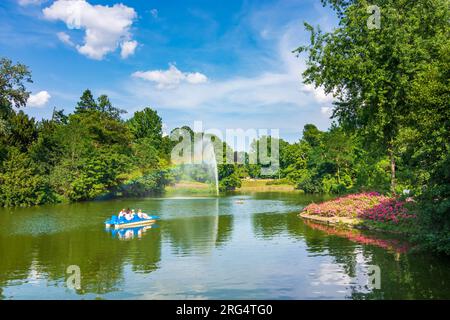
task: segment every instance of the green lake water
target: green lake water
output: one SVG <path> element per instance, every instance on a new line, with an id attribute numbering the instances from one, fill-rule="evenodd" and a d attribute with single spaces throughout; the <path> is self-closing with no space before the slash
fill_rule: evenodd
<path id="1" fill-rule="evenodd" d="M 304 205 L 321 198 L 293 193 L 249 193 L 224 196 L 218 198 L 171 196 L 137 199 L 102 201 L 28 208 L 0 209 L 0 299 L 272 299 L 450 299 L 450 259 L 420 253 L 409 253 L 407 244 L 400 239 L 373 234 L 341 230 L 304 222 L 297 215 Z M 104 220 L 124 207 L 141 208 L 147 213 L 159 215 L 161 220 L 150 228 L 126 230 L 118 234 L 104 229 Z M 72 265 L 79 266 L 81 274 L 81 290 L 74 290 L 66 286 L 67 268 Z M 370 266 L 377 266 L 380 271 L 379 289 L 369 286 Z"/>

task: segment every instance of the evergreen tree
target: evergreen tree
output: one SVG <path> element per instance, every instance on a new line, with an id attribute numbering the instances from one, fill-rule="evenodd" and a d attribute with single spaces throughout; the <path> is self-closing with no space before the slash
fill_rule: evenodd
<path id="1" fill-rule="evenodd" d="M 75 113 L 80 113 L 88 111 L 97 110 L 99 109 L 97 104 L 90 90 L 86 89 L 83 93 L 79 100 L 75 109 Z"/>

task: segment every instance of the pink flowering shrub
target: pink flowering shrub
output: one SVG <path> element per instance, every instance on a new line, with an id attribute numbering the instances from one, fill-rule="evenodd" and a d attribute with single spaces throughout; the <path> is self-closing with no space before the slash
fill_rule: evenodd
<path id="1" fill-rule="evenodd" d="M 391 198 L 382 201 L 378 204 L 362 212 L 359 216 L 365 219 L 384 222 L 390 221 L 394 223 L 397 223 L 416 218 L 416 214 L 410 214 L 405 206 L 405 202 L 399 200 L 395 198 Z"/>
<path id="2" fill-rule="evenodd" d="M 304 208 L 303 212 L 312 215 L 317 215 L 325 217 L 349 217 L 351 218 L 360 216 L 365 211 L 379 204 L 384 200 L 390 199 L 376 192 L 365 192 L 367 193 L 351 194 L 318 204 L 313 203 Z"/>
<path id="3" fill-rule="evenodd" d="M 311 204 L 304 208 L 303 212 L 310 215 L 316 215 L 324 217 L 342 217 L 355 218 L 357 217 L 374 221 L 389 222 L 397 223 L 417 217 L 413 214 L 410 214 L 405 206 L 405 202 L 398 199 L 381 195 L 376 192 L 368 192 L 366 193 L 352 194 L 319 204 Z"/>

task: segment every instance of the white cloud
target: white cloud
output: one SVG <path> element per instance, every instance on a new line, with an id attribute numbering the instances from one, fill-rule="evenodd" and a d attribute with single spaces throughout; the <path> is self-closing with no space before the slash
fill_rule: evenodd
<path id="1" fill-rule="evenodd" d="M 134 82 L 127 87 L 131 95 L 140 99 L 150 99 L 153 104 L 161 108 L 184 110 L 205 110 L 217 113 L 226 112 L 237 112 L 241 113 L 256 112 L 262 114 L 272 107 L 276 110 L 286 106 L 307 107 L 311 100 L 303 98 L 299 88 L 299 79 L 294 79 L 289 75 L 281 73 L 265 73 L 251 77 L 234 77 L 222 80 L 212 80 L 195 85 L 179 79 L 188 78 L 177 69 L 172 71 L 162 71 L 136 72 L 133 76 L 158 83 L 156 88 L 143 82 Z M 170 87 L 170 91 L 161 89 Z M 192 74 L 192 78 L 198 77 Z M 198 76 L 199 80 L 204 78 Z"/>
<path id="2" fill-rule="evenodd" d="M 199 84 L 207 82 L 208 78 L 204 74 L 197 72 L 183 72 L 178 69 L 174 64 L 169 64 L 169 69 L 167 70 L 138 71 L 132 74 L 133 77 L 142 79 L 148 81 L 155 82 L 158 89 L 170 88 L 174 88 L 178 87 L 181 83 L 195 84 Z"/>
<path id="3" fill-rule="evenodd" d="M 333 112 L 333 107 L 326 106 L 322 106 L 324 107 L 321 107 L 321 113 L 326 116 L 331 117 Z"/>
<path id="4" fill-rule="evenodd" d="M 156 19 L 157 17 L 158 19 L 158 10 L 154 8 L 155 9 L 151 9 L 150 12 L 151 16 L 152 14 L 152 17 Z"/>
<path id="5" fill-rule="evenodd" d="M 121 55 L 122 59 L 125 59 L 131 55 L 133 55 L 138 44 L 137 41 L 126 41 L 121 44 Z"/>
<path id="6" fill-rule="evenodd" d="M 41 3 L 48 1 L 46 0 L 18 0 L 19 5 L 23 6 L 34 5 L 38 5 L 43 4 Z"/>
<path id="7" fill-rule="evenodd" d="M 131 39 L 130 28 L 137 15 L 134 9 L 121 4 L 116 4 L 112 6 L 92 5 L 84 0 L 57 0 L 49 7 L 43 9 L 44 17 L 50 20 L 60 20 L 66 23 L 69 29 L 85 29 L 84 43 L 81 45 L 76 45 L 78 52 L 90 58 L 98 60 L 104 59 L 105 55 L 116 50 L 119 45 L 121 46 L 123 51 L 124 46 L 128 48 L 124 52 L 131 54 L 130 45 L 125 43 L 132 43 Z"/>
<path id="8" fill-rule="evenodd" d="M 307 85 L 304 85 L 303 90 L 306 93 L 312 93 L 315 98 L 315 100 L 321 103 L 333 102 L 333 96 L 330 94 L 326 94 L 322 87 L 315 88 L 314 85 L 309 84 L 305 84 Z"/>
<path id="9" fill-rule="evenodd" d="M 131 95 L 140 97 L 144 99 L 151 99 L 152 103 L 160 108 L 185 110 L 189 109 L 206 110 L 214 110 L 215 113 L 220 112 L 255 112 L 264 113 L 283 108 L 291 110 L 303 110 L 314 107 L 316 115 L 320 115 L 320 105 L 326 105 L 332 101 L 332 96 L 324 93 L 323 89 L 301 83 L 301 74 L 304 68 L 304 61 L 297 58 L 291 51 L 299 45 L 297 25 L 291 25 L 278 34 L 272 36 L 278 40 L 273 61 L 265 61 L 265 66 L 263 70 L 251 76 L 244 76 L 234 75 L 225 79 L 209 79 L 201 73 L 183 73 L 171 64 L 168 70 L 140 71 L 133 73 L 133 77 L 151 81 L 157 83 L 156 89 L 171 88 L 170 92 L 163 90 L 155 90 L 155 86 L 150 86 L 144 82 L 137 82 L 129 83 L 127 87 Z M 201 84 L 193 87 L 193 83 Z M 269 68 L 271 62 L 274 68 Z"/>
<path id="10" fill-rule="evenodd" d="M 41 107 L 45 106 L 51 97 L 51 95 L 46 91 L 40 91 L 39 93 L 33 94 L 30 95 L 27 101 L 27 105 L 31 107 Z"/>
<path id="11" fill-rule="evenodd" d="M 59 39 L 61 41 L 66 44 L 70 46 L 75 46 L 75 45 L 72 41 L 70 37 L 71 36 L 64 32 L 59 32 L 58 31 L 57 36 Z"/>
<path id="12" fill-rule="evenodd" d="M 185 73 L 187 82 L 193 84 L 198 84 L 207 82 L 208 78 L 203 74 L 198 72 L 193 72 L 195 73 Z"/>
<path id="13" fill-rule="evenodd" d="M 207 49 L 212 51 L 221 49 L 233 50 L 243 61 L 238 68 L 230 69 L 226 76 L 213 76 L 213 71 L 222 68 L 216 65 L 208 65 L 206 61 L 197 60 L 199 64 L 204 66 L 201 70 L 209 70 L 207 81 L 194 85 L 186 81 L 182 71 L 177 69 L 141 71 L 135 72 L 132 78 L 120 84 L 120 90 L 114 91 L 110 90 L 108 95 L 129 112 L 128 115 L 149 104 L 159 109 L 169 128 L 187 124 L 191 126 L 194 120 L 202 120 L 207 128 L 280 128 L 285 133 L 298 137 L 304 124 L 313 122 L 323 131 L 331 124 L 330 118 L 321 114 L 321 106 L 331 106 L 332 97 L 324 94 L 323 90 L 303 85 L 301 76 L 306 66 L 305 60 L 291 52 L 300 45 L 310 40 L 307 32 L 303 32 L 301 21 L 293 20 L 286 24 L 285 14 L 280 14 L 280 24 L 271 25 L 266 17 L 260 18 L 260 25 L 254 26 L 254 19 L 250 19 L 220 41 L 208 43 Z M 251 51 L 240 45 L 234 45 L 230 47 L 230 43 L 240 43 L 240 28 L 248 28 L 250 23 L 257 34 L 265 29 L 264 38 L 258 45 L 258 50 Z M 160 90 L 167 87 L 171 90 Z"/>

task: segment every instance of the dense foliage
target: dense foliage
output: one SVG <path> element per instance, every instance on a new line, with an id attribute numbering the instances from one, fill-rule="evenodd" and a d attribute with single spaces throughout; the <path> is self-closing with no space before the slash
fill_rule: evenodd
<path id="1" fill-rule="evenodd" d="M 312 124 L 306 124 L 303 129 L 302 137 L 298 142 L 290 143 L 282 139 L 278 140 L 279 150 L 279 168 L 272 174 L 267 175 L 262 172 L 264 165 L 249 162 L 249 155 L 245 153 L 241 158 L 245 159 L 244 163 L 228 167 L 228 170 L 232 169 L 241 178 L 273 178 L 280 182 L 292 184 L 297 188 L 307 193 L 327 193 L 340 194 L 358 190 L 367 190 L 388 191 L 390 186 L 390 169 L 388 156 L 376 150 L 367 150 L 363 140 L 358 135 L 344 130 L 334 124 L 328 131 L 322 131 Z M 252 143 L 253 151 L 258 153 L 259 142 L 264 136 Z M 270 140 L 275 138 L 268 137 L 268 145 L 270 145 Z"/>
<path id="2" fill-rule="evenodd" d="M 276 139 L 271 137 L 262 137 L 252 142 L 250 153 L 235 152 L 224 142 L 217 140 L 214 147 L 223 150 L 224 160 L 234 159 L 218 165 L 219 188 L 224 192 L 240 187 L 242 178 L 274 178 L 291 184 L 307 193 L 329 193 L 340 194 L 370 190 L 392 194 L 407 193 L 416 199 L 418 233 L 416 238 L 433 250 L 450 254 L 450 27 L 450 3 L 446 0 L 321 0 L 336 11 L 339 23 L 331 32 L 325 32 L 306 23 L 306 28 L 311 34 L 310 43 L 295 50 L 298 54 L 307 54 L 307 63 L 303 78 L 304 82 L 322 88 L 334 97 L 333 126 L 327 131 L 322 131 L 312 124 L 305 125 L 300 140 L 292 144 L 279 138 L 279 165 L 267 175 L 267 164 L 251 162 L 252 154 L 258 154 L 264 139 Z M 181 181 L 187 175 L 198 182 L 211 183 L 211 173 L 201 166 L 182 165 L 168 172 L 171 162 L 170 153 L 178 141 L 162 135 L 161 117 L 149 107 L 137 112 L 127 121 L 120 118 L 124 111 L 113 106 L 106 94 L 95 98 L 89 90 L 83 92 L 73 114 L 65 114 L 63 110 L 54 110 L 52 120 L 35 121 L 19 109 L 25 107 L 29 94 L 25 84 L 32 81 L 27 67 L 4 58 L 0 60 L 0 206 L 33 205 L 63 200 L 76 201 L 115 196 L 143 195 L 161 191 L 170 180 Z M 397 203 L 386 202 L 368 212 L 367 217 L 389 221 L 404 213 Z M 377 4 L 381 14 L 380 27 L 369 28 L 367 23 L 373 13 L 369 8 Z M 183 127 L 193 143 L 196 134 L 188 127 Z"/>
<path id="3" fill-rule="evenodd" d="M 307 53 L 307 68 L 303 74 L 305 82 L 323 87 L 326 93 L 333 94 L 335 98 L 333 117 L 345 131 L 356 135 L 373 155 L 373 150 L 389 158 L 391 192 L 397 192 L 405 187 L 418 197 L 420 209 L 418 215 L 420 231 L 417 237 L 431 249 L 450 254 L 450 104 L 450 3 L 446 0 L 380 0 L 376 1 L 354 0 L 321 0 L 325 4 L 329 4 L 337 13 L 340 25 L 329 33 L 305 24 L 311 34 L 310 45 L 299 47 L 297 53 Z M 374 11 L 367 8 L 377 4 L 380 14 L 380 26 L 370 29 L 367 23 Z M 362 162 L 363 167 L 356 166 L 359 176 L 366 176 L 366 165 L 374 167 L 386 165 L 384 158 L 379 160 Z"/>
<path id="4" fill-rule="evenodd" d="M 168 163 L 167 140 L 162 137 L 162 129 L 161 119 L 154 110 L 147 108 L 137 113 L 127 121 L 122 120 L 120 116 L 124 111 L 114 107 L 105 94 L 95 99 L 90 90 L 84 91 L 73 113 L 67 115 L 61 110 L 54 110 L 52 118 L 38 122 L 17 108 L 25 106 L 29 95 L 23 81 L 31 81 L 28 69 L 20 64 L 15 65 L 7 59 L 1 59 L 0 64 L 0 91 L 1 95 L 0 116 L 0 206 L 27 206 L 59 201 L 77 201 L 116 196 L 144 195 L 162 191 L 167 182 L 165 169 Z"/>

